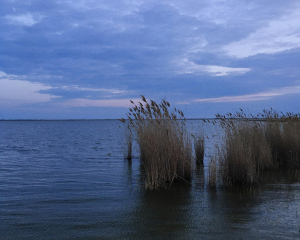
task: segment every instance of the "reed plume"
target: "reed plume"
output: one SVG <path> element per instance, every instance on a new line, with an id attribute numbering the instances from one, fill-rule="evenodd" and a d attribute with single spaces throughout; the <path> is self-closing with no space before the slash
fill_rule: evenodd
<path id="1" fill-rule="evenodd" d="M 131 102 L 134 105 L 129 110 L 127 117 L 129 121 L 129 128 L 136 136 L 140 151 L 140 158 L 144 168 L 146 176 L 146 188 L 151 189 L 168 186 L 176 180 L 189 180 L 191 177 L 191 164 L 192 152 L 190 136 L 186 128 L 184 115 L 183 112 L 175 108 L 171 110 L 169 102 L 162 100 L 160 104 L 152 100 L 148 101 L 142 95 L 142 101 L 137 103 Z"/>

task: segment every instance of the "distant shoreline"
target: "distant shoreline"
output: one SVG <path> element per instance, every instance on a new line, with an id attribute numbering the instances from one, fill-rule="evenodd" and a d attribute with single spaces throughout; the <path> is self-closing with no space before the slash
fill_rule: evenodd
<path id="1" fill-rule="evenodd" d="M 115 120 L 119 121 L 119 119 L 0 119 L 0 123 L 2 121 L 96 121 Z M 240 120 L 257 121 L 264 121 L 271 120 L 268 118 L 227 118 L 224 120 Z M 186 120 L 202 120 L 208 121 L 219 120 L 222 118 L 187 118 Z M 278 120 L 283 120 L 279 118 L 278 118 Z M 276 119 L 272 119 L 273 121 Z"/>

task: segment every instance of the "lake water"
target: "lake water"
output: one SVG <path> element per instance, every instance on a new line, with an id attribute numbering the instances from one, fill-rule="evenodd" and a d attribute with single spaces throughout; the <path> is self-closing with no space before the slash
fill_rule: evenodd
<path id="1" fill-rule="evenodd" d="M 203 167 L 196 168 L 191 184 L 176 183 L 171 188 L 152 191 L 145 190 L 143 177 L 137 152 L 131 162 L 124 160 L 124 137 L 120 122 L 116 120 L 97 120 L 93 121 L 0 121 L 0 239 L 295 239 L 300 238 L 300 182 L 290 180 L 283 170 L 268 172 L 267 180 L 259 185 L 251 188 L 227 189 L 221 186 L 214 190 L 209 189 L 207 182 L 207 169 L 214 144 L 211 137 L 206 143 L 206 155 Z M 209 134 L 223 134 L 211 124 L 205 124 L 203 130 Z M 202 127 L 202 121 L 193 120 L 188 123 L 193 126 L 192 131 L 199 132 Z"/>

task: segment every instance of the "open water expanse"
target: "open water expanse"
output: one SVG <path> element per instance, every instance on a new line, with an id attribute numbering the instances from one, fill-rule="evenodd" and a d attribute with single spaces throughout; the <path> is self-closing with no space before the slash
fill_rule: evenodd
<path id="1" fill-rule="evenodd" d="M 130 162 L 124 159 L 124 136 L 120 120 L 101 120 L 87 121 L 0 121 L 0 239 L 300 239 L 300 183 L 293 181 L 281 170 L 268 172 L 267 180 L 255 187 L 244 189 L 229 189 L 219 186 L 214 190 L 209 189 L 207 182 L 207 169 L 214 146 L 213 137 L 206 141 L 206 155 L 203 167 L 196 168 L 191 184 L 176 183 L 171 188 L 152 191 L 146 191 L 137 151 L 134 151 L 134 159 Z M 187 121 L 193 132 L 200 132 L 203 122 L 199 120 Z M 221 131 L 210 124 L 205 124 L 203 128 L 208 135 L 218 134 L 222 135 Z"/>

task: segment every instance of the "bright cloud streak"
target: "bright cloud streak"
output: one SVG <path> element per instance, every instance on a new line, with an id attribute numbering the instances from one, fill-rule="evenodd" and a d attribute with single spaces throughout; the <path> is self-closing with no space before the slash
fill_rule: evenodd
<path id="1" fill-rule="evenodd" d="M 117 99 L 101 100 L 81 99 L 73 99 L 63 103 L 63 106 L 70 107 L 123 107 L 127 108 L 131 106 L 132 106 L 132 103 L 129 101 L 132 100 L 135 102 L 142 101 L 139 99 Z"/>
<path id="2" fill-rule="evenodd" d="M 225 102 L 243 102 L 254 101 L 265 100 L 273 98 L 279 96 L 281 96 L 293 94 L 300 94 L 300 86 L 294 86 L 290 87 L 286 87 L 274 89 L 270 91 L 258 93 L 256 94 L 251 94 L 235 96 L 227 96 L 214 98 L 194 99 L 193 102 L 210 102 L 214 103 Z"/>
<path id="3" fill-rule="evenodd" d="M 221 66 L 211 65 L 200 65 L 194 63 L 194 62 L 187 60 L 189 59 L 184 59 L 183 61 L 179 62 L 179 73 L 182 74 L 188 73 L 189 74 L 208 74 L 213 76 L 217 76 L 238 75 L 243 75 L 251 70 L 250 68 L 234 68 Z"/>
<path id="4" fill-rule="evenodd" d="M 269 23 L 267 27 L 264 27 L 259 29 L 248 37 L 240 41 L 231 43 L 223 48 L 228 55 L 233 57 L 240 58 L 244 58 L 255 55 L 260 54 L 272 54 L 288 50 L 295 48 L 300 48 L 300 5 L 289 14 L 282 17 L 278 20 L 274 20 Z"/>
<path id="5" fill-rule="evenodd" d="M 89 88 L 79 87 L 78 85 L 75 85 L 71 86 L 63 86 L 62 89 L 67 90 L 84 91 L 101 92 L 107 92 L 113 94 L 122 94 L 129 93 L 129 91 L 114 89 L 97 88 Z"/>
<path id="6" fill-rule="evenodd" d="M 48 102 L 54 98 L 58 98 L 61 96 L 57 96 L 49 94 L 40 93 L 39 91 L 52 89 L 52 87 L 42 84 L 43 83 L 32 82 L 24 80 L 10 80 L 16 78 L 16 76 L 10 75 L 5 74 L 4 72 L 0 72 L 0 105 L 5 106 L 19 106 L 25 104 Z"/>
<path id="7" fill-rule="evenodd" d="M 8 15 L 3 18 L 7 19 L 10 24 L 19 25 L 28 26 L 32 26 L 39 22 L 40 21 L 42 17 L 38 17 L 38 19 L 36 19 L 31 15 L 33 14 L 28 13 L 27 14 L 17 15 Z"/>
<path id="8" fill-rule="evenodd" d="M 249 69 L 251 68 L 233 68 L 220 66 L 210 65 L 198 65 L 203 68 L 203 71 L 207 72 L 213 75 L 214 76 L 219 76 L 236 75 L 243 75 L 251 70 Z"/>

